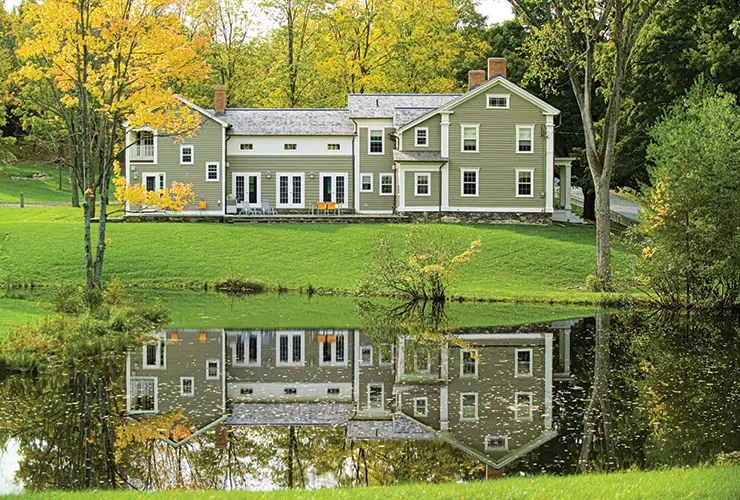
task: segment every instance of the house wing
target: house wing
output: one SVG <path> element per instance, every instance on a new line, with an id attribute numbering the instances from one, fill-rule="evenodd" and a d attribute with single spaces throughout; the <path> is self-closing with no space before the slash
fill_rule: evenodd
<path id="1" fill-rule="evenodd" d="M 503 77 L 499 75 L 483 84 L 443 105 L 436 109 L 422 115 L 398 129 L 398 134 L 410 129 L 426 120 L 430 117 L 445 111 L 451 111 L 459 105 L 485 92 L 494 86 L 499 85 L 529 102 L 541 109 L 544 115 L 559 115 L 561 111 Z"/>

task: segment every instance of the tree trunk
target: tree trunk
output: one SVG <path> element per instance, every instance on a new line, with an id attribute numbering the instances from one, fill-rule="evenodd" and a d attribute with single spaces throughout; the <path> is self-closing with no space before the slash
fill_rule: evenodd
<path id="1" fill-rule="evenodd" d="M 596 226 L 596 250 L 597 254 L 596 265 L 596 273 L 601 285 L 602 289 L 608 289 L 611 279 L 610 263 L 611 257 L 610 239 L 611 233 L 610 188 L 610 177 L 603 174 L 597 178 L 594 173 L 595 204 Z"/>
<path id="2" fill-rule="evenodd" d="M 590 191 L 584 191 L 583 214 L 583 218 L 588 220 L 595 221 L 596 218 L 595 213 L 595 196 L 594 192 L 589 190 Z"/>

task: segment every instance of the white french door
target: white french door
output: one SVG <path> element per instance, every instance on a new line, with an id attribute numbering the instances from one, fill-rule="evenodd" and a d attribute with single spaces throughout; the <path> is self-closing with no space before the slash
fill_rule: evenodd
<path id="1" fill-rule="evenodd" d="M 347 208 L 347 201 L 348 173 L 334 174 L 320 173 L 319 184 L 319 201 L 336 203 L 340 208 Z"/>
<path id="2" fill-rule="evenodd" d="M 247 201 L 250 207 L 259 207 L 261 203 L 260 188 L 260 173 L 236 172 L 232 176 L 232 194 L 238 202 Z"/>
<path id="3" fill-rule="evenodd" d="M 304 173 L 278 173 L 276 177 L 276 200 L 276 206 L 279 208 L 305 208 L 305 192 Z"/>

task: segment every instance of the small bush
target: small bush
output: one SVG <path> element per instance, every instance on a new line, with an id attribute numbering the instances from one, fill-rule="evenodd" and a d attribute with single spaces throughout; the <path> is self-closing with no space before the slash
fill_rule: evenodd
<path id="1" fill-rule="evenodd" d="M 230 295 L 242 295 L 264 293 L 267 289 L 266 284 L 258 280 L 246 279 L 234 276 L 227 276 L 215 285 L 215 288 L 221 292 Z"/>

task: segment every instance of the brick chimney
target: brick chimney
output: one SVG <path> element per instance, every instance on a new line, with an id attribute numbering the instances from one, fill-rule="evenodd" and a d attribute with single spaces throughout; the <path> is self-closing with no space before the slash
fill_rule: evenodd
<path id="1" fill-rule="evenodd" d="M 468 91 L 475 87 L 482 84 L 486 82 L 486 74 L 485 70 L 472 70 L 468 72 Z"/>
<path id="2" fill-rule="evenodd" d="M 224 115 L 226 108 L 226 99 L 227 101 L 226 92 L 226 86 L 220 85 L 215 87 L 214 98 L 214 110 L 216 115 Z"/>
<path id="3" fill-rule="evenodd" d="M 488 80 L 490 80 L 496 76 L 500 75 L 506 78 L 507 74 L 507 65 L 506 58 L 500 57 L 492 57 L 488 59 Z"/>

